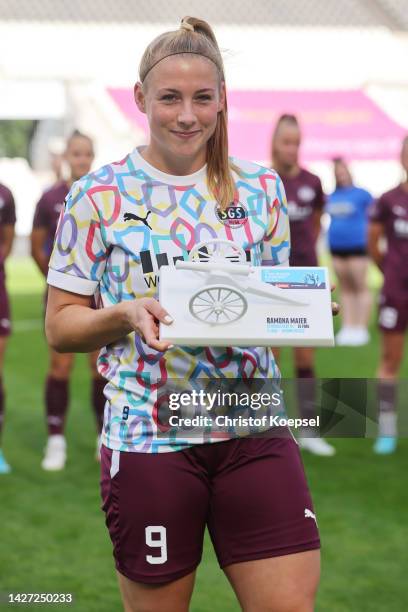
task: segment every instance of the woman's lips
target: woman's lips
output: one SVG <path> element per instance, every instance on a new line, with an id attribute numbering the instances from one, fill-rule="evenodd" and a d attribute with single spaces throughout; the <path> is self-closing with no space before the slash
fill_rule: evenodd
<path id="1" fill-rule="evenodd" d="M 183 132 L 173 131 L 172 133 L 179 137 L 183 139 L 189 139 L 200 133 L 200 131 L 187 132 Z"/>

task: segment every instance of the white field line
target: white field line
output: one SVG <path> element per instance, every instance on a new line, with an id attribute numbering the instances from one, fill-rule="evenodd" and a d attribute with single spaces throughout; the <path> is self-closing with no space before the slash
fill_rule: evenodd
<path id="1" fill-rule="evenodd" d="M 12 333 L 17 333 L 30 331 L 43 328 L 44 323 L 43 319 L 40 318 L 36 319 L 19 320 L 12 323 Z"/>

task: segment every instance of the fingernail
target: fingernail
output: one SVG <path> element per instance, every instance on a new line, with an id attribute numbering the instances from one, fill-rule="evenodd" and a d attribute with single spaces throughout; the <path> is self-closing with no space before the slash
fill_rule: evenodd
<path id="1" fill-rule="evenodd" d="M 171 323 L 173 322 L 173 318 L 169 315 L 167 315 L 169 314 L 165 315 L 164 320 L 166 323 Z"/>
<path id="2" fill-rule="evenodd" d="M 174 348 L 174 344 L 172 344 L 167 347 L 169 349 L 170 349 Z"/>

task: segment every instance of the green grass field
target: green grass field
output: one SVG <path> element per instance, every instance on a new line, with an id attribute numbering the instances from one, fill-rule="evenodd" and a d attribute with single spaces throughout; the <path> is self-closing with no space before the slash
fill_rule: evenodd
<path id="1" fill-rule="evenodd" d="M 13 468 L 13 473 L 0 479 L 0 592 L 72 592 L 77 602 L 73 609 L 83 612 L 115 612 L 121 610 L 111 554 L 111 548 L 99 502 L 99 470 L 94 458 L 95 436 L 93 417 L 89 401 L 89 378 L 84 355 L 78 356 L 71 388 L 71 406 L 67 431 L 69 459 L 65 473 L 43 473 L 40 466 L 45 437 L 43 406 L 43 385 L 47 364 L 47 352 L 42 330 L 42 282 L 30 261 L 13 259 L 7 264 L 15 331 L 9 343 L 5 371 L 5 384 L 7 392 L 7 415 L 3 446 L 7 457 Z M 408 528 L 407 514 L 408 502 L 408 441 L 401 440 L 396 455 L 389 457 L 377 457 L 372 452 L 372 440 L 358 439 L 334 440 L 338 453 L 334 458 L 324 459 L 308 456 L 304 457 L 321 531 L 323 571 L 317 606 L 318 612 L 401 612 L 408 609 L 408 591 L 406 583 Z M 239 610 L 232 591 L 217 564 L 210 543 L 206 538 L 204 556 L 198 574 L 191 610 L 195 612 L 226 612 Z M 374 327 L 371 346 L 355 349 L 319 349 L 317 359 L 317 370 L 320 377 L 374 377 L 378 354 L 378 336 Z M 282 368 L 284 374 L 291 376 L 290 351 L 283 351 Z M 408 362 L 405 358 L 402 376 L 408 379 Z M 0 605 L 0 609 L 14 609 L 13 605 Z M 46 609 L 60 609 L 64 607 L 48 605 Z"/>

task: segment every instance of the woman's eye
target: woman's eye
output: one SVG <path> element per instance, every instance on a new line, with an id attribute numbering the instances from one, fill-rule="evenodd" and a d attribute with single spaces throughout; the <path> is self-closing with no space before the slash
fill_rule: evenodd
<path id="1" fill-rule="evenodd" d="M 161 99 L 165 101 L 174 101 L 176 98 L 176 96 L 172 94 L 166 94 L 168 95 L 164 95 Z"/>
<path id="2" fill-rule="evenodd" d="M 203 96 L 199 96 L 198 99 L 200 101 L 209 101 L 211 100 L 211 96 L 207 95 L 201 95 Z"/>

